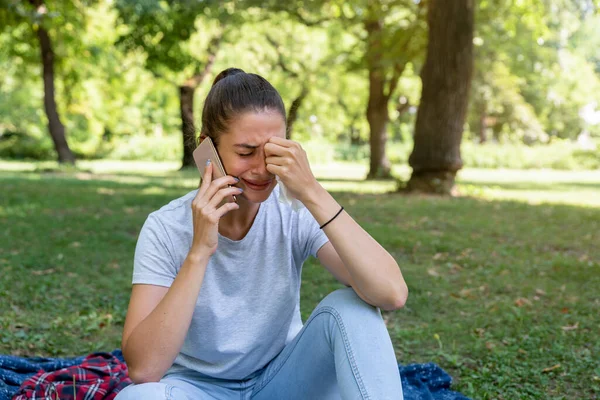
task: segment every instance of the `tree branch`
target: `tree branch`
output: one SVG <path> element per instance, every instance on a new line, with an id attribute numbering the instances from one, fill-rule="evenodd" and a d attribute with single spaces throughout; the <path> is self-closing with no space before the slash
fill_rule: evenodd
<path id="1" fill-rule="evenodd" d="M 394 66 L 394 71 L 391 79 L 389 83 L 389 87 L 387 92 L 385 95 L 388 100 L 393 94 L 397 86 L 399 79 L 401 76 L 406 66 L 406 65 L 405 61 L 404 63 L 396 63 Z"/>
<path id="2" fill-rule="evenodd" d="M 426 11 L 425 0 L 421 0 L 418 6 L 415 20 L 407 30 L 406 39 L 400 48 L 400 54 L 409 54 L 409 47 L 412 38 L 414 38 L 422 17 L 424 18 Z M 397 87 L 398 81 L 405 69 L 407 61 L 413 58 L 412 51 L 409 57 L 402 57 L 402 59 L 394 64 L 393 76 L 389 82 L 388 90 L 385 96 L 389 99 Z"/>
<path id="3" fill-rule="evenodd" d="M 277 65 L 286 73 L 294 78 L 298 79 L 300 78 L 300 74 L 296 72 L 291 70 L 287 65 L 284 59 L 282 53 L 278 50 L 281 46 L 279 42 L 276 41 L 273 37 L 266 33 L 266 39 L 275 49 L 277 53 L 278 57 Z M 304 72 L 306 72 L 307 68 L 303 63 L 299 62 Z"/>
<path id="4" fill-rule="evenodd" d="M 184 86 L 189 86 L 195 88 L 199 86 L 207 75 L 209 74 L 215 59 L 223 36 L 222 31 L 212 39 L 209 43 L 207 50 L 208 55 L 206 63 L 201 71 L 199 69 L 194 75 L 194 76 L 184 82 Z"/>
<path id="5" fill-rule="evenodd" d="M 289 14 L 296 18 L 303 24 L 309 27 L 320 25 L 324 23 L 332 20 L 332 18 L 328 17 L 324 17 L 319 19 L 313 20 L 309 20 L 301 14 L 300 13 L 298 9 L 289 9 L 291 10 L 286 10 Z"/>

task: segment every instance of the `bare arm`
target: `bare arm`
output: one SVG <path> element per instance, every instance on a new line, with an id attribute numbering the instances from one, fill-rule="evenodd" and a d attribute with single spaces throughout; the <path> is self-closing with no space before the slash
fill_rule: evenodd
<path id="1" fill-rule="evenodd" d="M 212 181 L 212 164 L 206 167 L 202 184 L 192 204 L 194 234 L 191 248 L 186 258 L 170 288 L 166 288 L 152 285 L 134 285 L 123 333 L 122 348 L 131 378 L 135 383 L 151 382 L 160 380 L 171 365 L 182 347 L 191 322 L 207 266 L 218 245 L 218 223 L 221 217 L 228 212 L 240 208 L 236 203 L 227 203 L 220 205 L 226 197 L 240 193 L 238 188 L 227 186 L 238 182 L 234 177 L 226 176 Z"/>
<path id="2" fill-rule="evenodd" d="M 391 255 L 358 224 L 346 212 L 342 212 L 337 218 L 326 226 L 324 230 L 331 243 L 331 247 L 324 246 L 318 255 L 322 263 L 341 281 L 352 286 L 360 297 L 367 302 L 387 310 L 397 309 L 403 306 L 408 295 L 408 290 L 397 263 Z M 305 152 L 297 142 L 273 136 L 265 146 L 267 170 L 280 177 L 294 197 L 298 198 L 308 209 L 319 224 L 323 224 L 328 221 L 340 210 L 340 206 L 335 200 L 314 178 Z"/>
<path id="3" fill-rule="evenodd" d="M 398 265 L 392 256 L 356 222 L 352 218 L 349 214 L 344 211 L 323 229 L 330 241 L 317 254 L 320 261 L 340 282 L 352 286 L 360 297 L 368 303 L 386 310 L 392 310 L 400 308 L 405 304 L 408 294 L 408 289 Z M 304 202 L 319 224 L 324 224 L 339 211 L 340 206 L 327 191 L 318 184 Z"/>
<path id="4" fill-rule="evenodd" d="M 122 340 L 122 350 L 127 363 L 131 379 L 136 383 L 159 381 L 170 366 L 181 349 L 190 324 L 209 258 L 199 259 L 188 257 L 184 263 L 175 280 L 170 288 L 151 285 L 134 285 L 126 318 Z"/>

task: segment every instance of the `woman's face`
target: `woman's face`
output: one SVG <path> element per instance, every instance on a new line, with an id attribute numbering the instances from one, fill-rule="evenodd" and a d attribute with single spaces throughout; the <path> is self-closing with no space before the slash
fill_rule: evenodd
<path id="1" fill-rule="evenodd" d="M 277 183 L 274 175 L 267 171 L 265 161 L 264 146 L 274 135 L 285 139 L 286 127 L 283 117 L 277 112 L 271 111 L 263 112 L 248 112 L 240 115 L 230 123 L 228 131 L 219 136 L 218 143 L 218 151 L 227 174 L 237 177 L 241 180 L 235 186 L 243 188 L 241 196 L 250 202 L 257 203 L 265 201 L 269 196 Z"/>

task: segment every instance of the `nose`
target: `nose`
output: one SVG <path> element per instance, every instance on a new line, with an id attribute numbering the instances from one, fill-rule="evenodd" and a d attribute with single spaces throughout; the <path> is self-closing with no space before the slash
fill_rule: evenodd
<path id="1" fill-rule="evenodd" d="M 254 164 L 252 167 L 252 175 L 264 179 L 270 179 L 272 176 L 270 172 L 266 169 L 266 163 L 264 153 L 261 155 L 257 155 L 259 156 L 255 157 Z"/>

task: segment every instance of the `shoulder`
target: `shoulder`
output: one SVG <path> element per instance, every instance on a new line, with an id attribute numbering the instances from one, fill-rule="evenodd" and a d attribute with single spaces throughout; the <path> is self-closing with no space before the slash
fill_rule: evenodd
<path id="1" fill-rule="evenodd" d="M 196 195 L 198 190 L 196 189 L 182 196 L 171 201 L 167 204 L 152 212 L 149 216 L 159 219 L 169 218 L 177 215 L 189 213 L 191 208 L 191 204 Z"/>
<path id="2" fill-rule="evenodd" d="M 145 225 L 146 228 L 151 228 L 169 231 L 181 229 L 192 223 L 191 218 L 191 204 L 196 195 L 197 189 L 171 201 L 148 215 Z"/>

